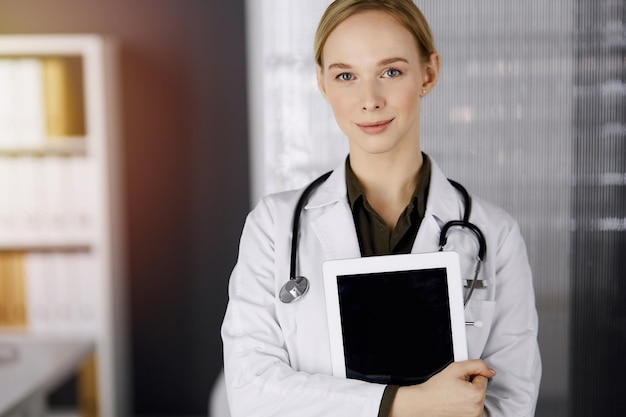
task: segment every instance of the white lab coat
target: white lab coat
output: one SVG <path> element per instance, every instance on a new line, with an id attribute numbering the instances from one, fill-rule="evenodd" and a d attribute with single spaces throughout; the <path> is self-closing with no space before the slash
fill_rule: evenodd
<path id="1" fill-rule="evenodd" d="M 222 328 L 226 385 L 232 416 L 377 416 L 385 385 L 333 377 L 325 305 L 322 269 L 323 260 L 359 257 L 360 251 L 346 190 L 344 167 L 342 163 L 310 198 L 302 213 L 300 230 L 298 274 L 310 279 L 310 292 L 293 304 L 284 304 L 277 299 L 280 288 L 289 278 L 291 231 L 294 208 L 301 191 L 289 191 L 265 197 L 248 216 L 241 237 L 238 261 L 232 273 L 229 286 L 229 301 Z M 487 244 L 487 254 L 479 279 L 485 280 L 488 288 L 475 290 L 465 311 L 466 321 L 483 321 L 483 327 L 466 327 L 469 358 L 482 358 L 498 373 L 488 384 L 485 414 L 493 416 L 533 416 L 542 372 L 537 342 L 537 319 L 531 273 L 524 244 L 517 223 L 503 210 L 474 197 L 471 221 L 483 230 Z M 447 221 L 461 219 L 464 209 L 462 199 L 433 160 L 431 180 L 425 216 L 419 229 L 412 252 L 436 252 L 441 228 Z M 453 229 L 449 234 L 447 250 L 459 251 L 464 277 L 471 277 L 478 248 L 471 232 L 460 232 Z"/>

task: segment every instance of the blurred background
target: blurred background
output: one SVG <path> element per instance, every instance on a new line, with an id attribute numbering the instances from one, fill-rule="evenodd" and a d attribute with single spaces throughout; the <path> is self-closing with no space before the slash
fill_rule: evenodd
<path id="1" fill-rule="evenodd" d="M 0 0 L 0 34 L 97 33 L 113 35 L 120 43 L 123 179 L 127 268 L 129 376 L 133 415 L 140 416 L 206 416 L 209 395 L 221 368 L 222 353 L 219 329 L 227 299 L 226 289 L 245 215 L 262 194 L 301 185 L 343 160 L 347 147 L 316 87 L 311 55 L 313 31 L 329 0 L 185 0 L 82 1 L 76 0 Z M 432 27 L 443 65 L 439 85 L 424 103 L 422 144 L 449 176 L 459 181 L 471 191 L 504 207 L 519 220 L 534 273 L 544 371 L 537 416 L 623 416 L 626 408 L 619 399 L 625 390 L 626 352 L 626 158 L 626 6 L 622 0 L 566 0 L 521 2 L 486 0 L 464 4 L 452 1 L 418 2 Z"/>
<path id="2" fill-rule="evenodd" d="M 96 33 L 114 36 L 119 44 L 120 86 L 124 207 L 126 222 L 129 368 L 131 396 L 135 415 L 206 415 L 209 390 L 221 367 L 222 350 L 219 329 L 226 303 L 227 280 L 236 258 L 238 241 L 245 216 L 249 209 L 249 188 L 244 1 L 171 0 L 93 1 L 0 0 L 0 34 L 34 34 Z"/>

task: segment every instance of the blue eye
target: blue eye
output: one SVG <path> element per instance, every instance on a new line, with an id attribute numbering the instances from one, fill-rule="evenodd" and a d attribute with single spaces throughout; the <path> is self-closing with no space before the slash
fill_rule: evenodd
<path id="1" fill-rule="evenodd" d="M 337 75 L 336 78 L 342 81 L 350 81 L 353 79 L 353 75 L 349 73 L 341 73 Z"/>
<path id="2" fill-rule="evenodd" d="M 402 73 L 403 72 L 398 69 L 394 68 L 392 68 L 385 70 L 384 75 L 384 76 L 388 78 L 393 78 L 397 77 L 402 74 Z"/>

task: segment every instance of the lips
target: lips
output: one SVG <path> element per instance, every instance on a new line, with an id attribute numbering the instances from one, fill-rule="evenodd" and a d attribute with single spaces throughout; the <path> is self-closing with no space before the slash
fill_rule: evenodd
<path id="1" fill-rule="evenodd" d="M 382 132 L 386 130 L 393 120 L 394 119 L 385 120 L 370 122 L 360 123 L 356 123 L 357 127 L 364 132 L 368 134 L 377 134 Z"/>

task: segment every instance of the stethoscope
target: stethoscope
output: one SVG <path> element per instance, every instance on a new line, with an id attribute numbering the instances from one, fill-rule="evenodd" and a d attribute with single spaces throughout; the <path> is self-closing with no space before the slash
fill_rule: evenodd
<path id="1" fill-rule="evenodd" d="M 301 195 L 295 207 L 292 228 L 291 250 L 290 257 L 290 279 L 282 287 L 279 293 L 279 299 L 284 303 L 291 303 L 296 301 L 306 294 L 310 285 L 306 277 L 296 275 L 299 229 L 300 216 L 303 209 L 313 191 L 331 175 L 331 171 L 322 175 L 307 186 Z M 464 307 L 468 303 L 476 287 L 480 270 L 486 254 L 486 241 L 482 232 L 478 227 L 469 221 L 471 210 L 472 201 L 466 189 L 456 181 L 448 180 L 462 196 L 464 203 L 464 214 L 461 220 L 455 220 L 445 223 L 441 230 L 439 242 L 439 251 L 443 251 L 447 241 L 448 231 L 454 227 L 469 230 L 475 237 L 479 246 L 473 278 L 464 297 Z M 466 322 L 467 326 L 482 327 L 482 322 L 477 321 L 473 322 Z"/>

